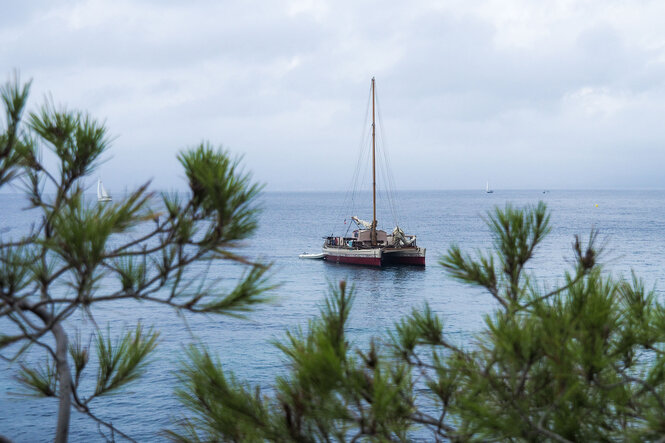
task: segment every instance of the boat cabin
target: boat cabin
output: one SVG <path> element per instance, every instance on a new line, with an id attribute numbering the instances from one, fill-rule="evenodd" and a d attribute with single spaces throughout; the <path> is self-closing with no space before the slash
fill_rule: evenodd
<path id="1" fill-rule="evenodd" d="M 354 231 L 354 236 L 357 237 L 357 241 L 361 244 L 367 244 L 371 245 L 371 230 L 361 230 L 359 231 Z M 388 237 L 386 232 L 382 230 L 377 230 L 376 233 L 377 245 L 382 246 L 386 246 L 388 243 Z"/>
<path id="2" fill-rule="evenodd" d="M 372 247 L 371 240 L 371 230 L 367 229 L 363 229 L 361 230 L 355 230 L 352 237 L 331 236 L 325 238 L 324 246 L 331 247 L 354 249 L 362 249 Z M 376 247 L 396 247 L 398 248 L 408 246 L 415 247 L 415 236 L 404 236 L 407 243 L 398 244 L 394 235 L 390 235 L 381 229 L 376 231 L 377 242 Z"/>

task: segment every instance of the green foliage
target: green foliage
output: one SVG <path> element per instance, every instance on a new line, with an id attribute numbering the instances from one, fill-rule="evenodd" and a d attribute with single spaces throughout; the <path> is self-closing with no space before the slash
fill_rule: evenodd
<path id="1" fill-rule="evenodd" d="M 29 124 L 32 130 L 45 142 L 47 147 L 55 153 L 60 161 L 60 182 L 64 189 L 68 189 L 75 180 L 93 172 L 97 165 L 100 157 L 107 149 L 110 143 L 105 126 L 94 120 L 88 115 L 81 112 L 72 112 L 65 109 L 59 109 L 51 102 L 47 102 L 38 113 L 30 113 Z"/>
<path id="2" fill-rule="evenodd" d="M 113 392 L 124 385 L 138 378 L 145 369 L 147 363 L 146 358 L 156 347 L 159 334 L 151 330 L 144 334 L 141 324 L 138 324 L 133 334 L 129 331 L 117 343 L 112 343 L 109 336 L 98 335 L 96 347 L 99 365 L 95 395 L 102 395 Z"/>
<path id="3" fill-rule="evenodd" d="M 255 215 L 257 210 L 251 203 L 262 187 L 251 183 L 251 176 L 242 172 L 239 166 L 239 160 L 230 158 L 228 153 L 220 149 L 215 149 L 208 143 L 202 143 L 197 147 L 181 153 L 178 157 L 185 170 L 193 196 L 192 201 L 194 209 L 207 216 L 214 214 L 214 221 L 211 225 L 209 230 L 203 238 L 202 242 L 213 242 L 217 241 L 226 242 L 244 238 L 257 228 Z"/>
<path id="4" fill-rule="evenodd" d="M 275 287 L 275 285 L 270 284 L 266 275 L 267 267 L 259 264 L 253 266 L 240 280 L 238 284 L 228 293 L 212 293 L 209 291 L 200 291 L 193 297 L 189 303 L 191 310 L 197 312 L 215 313 L 224 314 L 237 317 L 241 314 L 249 311 L 255 304 L 266 302 L 265 292 Z M 200 308 L 196 308 L 194 304 L 206 296 L 211 301 L 202 304 Z"/>
<path id="5" fill-rule="evenodd" d="M 33 368 L 26 365 L 21 365 L 21 369 L 16 377 L 17 381 L 23 386 L 30 395 L 37 397 L 55 397 L 57 393 L 57 375 L 55 365 L 51 359 L 47 359 L 45 364 L 39 364 Z"/>
<path id="6" fill-rule="evenodd" d="M 79 384 L 81 375 L 83 370 L 86 366 L 89 360 L 89 352 L 88 348 L 83 346 L 81 341 L 81 337 L 80 333 L 77 333 L 74 340 L 69 347 L 69 352 L 74 364 L 75 374 L 75 380 L 74 378 L 75 386 Z"/>
<path id="7" fill-rule="evenodd" d="M 181 389 L 177 393 L 183 403 L 197 414 L 195 418 L 183 421 L 182 427 L 185 432 L 182 434 L 172 431 L 168 433 L 171 439 L 177 441 L 199 441 L 198 430 L 205 435 L 213 435 L 230 432 L 230 437 L 236 441 L 257 441 L 262 434 L 258 426 L 269 420 L 265 406 L 258 390 L 253 393 L 249 387 L 238 382 L 233 375 L 226 376 L 220 369 L 220 361 L 211 357 L 208 351 L 190 347 L 187 353 L 190 361 L 184 362 L 180 377 L 185 389 Z M 277 438 L 278 434 L 273 434 L 272 438 Z M 236 422 L 238 415 L 240 420 Z"/>
<path id="8" fill-rule="evenodd" d="M 366 352 L 349 347 L 344 329 L 353 301 L 343 284 L 329 294 L 319 319 L 311 321 L 307 331 L 288 332 L 286 341 L 277 344 L 288 360 L 288 374 L 275 378 L 274 395 L 260 397 L 259 391 L 225 374 L 220 364 L 199 351 L 190 354 L 190 361 L 185 366 L 180 397 L 195 416 L 182 421 L 186 437 L 171 430 L 171 437 L 181 441 L 254 440 L 304 441 L 355 440 L 406 440 L 421 438 L 442 441 L 576 441 L 659 440 L 665 429 L 665 308 L 635 275 L 631 281 L 616 280 L 602 271 L 598 264 L 597 232 L 593 231 L 586 246 L 577 237 L 573 244 L 574 264 L 561 287 L 547 291 L 540 290 L 537 277 L 524 271 L 549 229 L 549 215 L 543 203 L 530 207 L 497 209 L 487 217 L 495 241 L 495 250 L 470 256 L 454 245 L 440 261 L 453 277 L 471 285 L 483 287 L 498 303 L 498 309 L 486 316 L 485 326 L 473 342 L 461 344 L 451 341 L 442 320 L 427 306 L 399 320 L 384 341 L 372 339 Z M 223 380 L 224 391 L 201 399 L 200 394 L 217 380 Z"/>
<path id="9" fill-rule="evenodd" d="M 22 86 L 17 72 L 15 73 L 13 81 L 10 81 L 0 89 L 0 96 L 5 110 L 6 126 L 0 136 L 0 186 L 11 181 L 20 173 L 20 168 L 21 164 L 29 152 L 29 148 L 26 142 L 27 140 L 20 130 L 19 123 L 22 117 L 30 90 L 30 81 Z"/>
<path id="10" fill-rule="evenodd" d="M 173 441 L 214 441 L 219 440 L 246 441 L 309 441 L 369 438 L 380 440 L 404 440 L 409 423 L 408 417 L 414 408 L 411 395 L 412 386 L 407 367 L 382 356 L 374 342 L 367 353 L 353 351 L 346 338 L 346 327 L 353 297 L 343 281 L 338 288 L 333 288 L 322 309 L 320 318 L 310 322 L 307 333 L 301 330 L 288 333 L 285 341 L 277 343 L 287 359 L 291 373 L 276 380 L 276 392 L 272 398 L 262 395 L 260 389 L 238 381 L 233 374 L 226 375 L 218 360 L 212 359 L 207 351 L 191 349 L 181 372 L 182 387 L 177 394 L 195 416 L 182 419 L 179 431 L 171 430 L 168 434 Z"/>
<path id="11" fill-rule="evenodd" d="M 30 281 L 29 268 L 30 264 L 34 261 L 34 257 L 29 248 L 21 245 L 10 245 L 0 250 L 0 290 L 4 293 L 16 293 L 22 291 Z"/>
<path id="12" fill-rule="evenodd" d="M 527 292 L 528 281 L 523 274 L 524 264 L 531 258 L 536 247 L 550 231 L 549 216 L 543 201 L 536 206 L 523 210 L 515 208 L 509 203 L 503 210 L 497 208 L 488 215 L 488 224 L 492 230 L 492 234 L 499 268 L 495 266 L 495 255 L 484 256 L 480 253 L 477 261 L 467 254 L 463 254 L 459 246 L 453 245 L 448 254 L 440 260 L 440 264 L 455 278 L 464 282 L 484 287 L 505 307 L 521 302 Z"/>
<path id="13" fill-rule="evenodd" d="M 105 125 L 85 113 L 55 106 L 50 100 L 23 122 L 30 84 L 22 85 L 17 74 L 0 91 L 6 118 L 5 124 L 0 130 L 0 186 L 21 182 L 36 220 L 29 231 L 19 238 L 0 238 L 0 317 L 13 326 L 12 332 L 0 335 L 0 348 L 6 361 L 19 361 L 20 369 L 16 378 L 32 394 L 60 398 L 55 441 L 66 441 L 71 407 L 85 414 L 110 433 L 103 438 L 130 437 L 94 413 L 93 401 L 107 394 L 119 393 L 124 386 L 137 380 L 146 369 L 159 334 L 140 325 L 113 341 L 111 331 L 92 330 L 86 347 L 78 330 L 72 342 L 65 328 L 75 313 L 83 313 L 96 325 L 94 314 L 97 303 L 121 300 L 157 303 L 182 311 L 238 316 L 267 299 L 264 293 L 273 286 L 268 281 L 269 265 L 248 260 L 234 251 L 255 229 L 259 209 L 255 202 L 260 189 L 226 151 L 212 148 L 208 142 L 182 152 L 179 157 L 190 184 L 190 195 L 155 195 L 144 185 L 122 198 L 102 203 L 86 198 L 85 182 L 101 163 L 111 141 Z M 245 272 L 233 285 L 221 283 L 222 277 L 211 278 L 206 274 L 213 260 L 232 262 Z M 45 352 L 48 359 L 46 366 L 33 367 L 27 363 L 25 350 L 36 348 Z M 87 392 L 82 386 L 91 362 L 96 366 L 97 380 L 93 392 Z M 52 168 L 41 160 L 46 149 L 56 156 L 56 167 Z M 96 358 L 90 358 L 90 345 L 94 336 Z"/>

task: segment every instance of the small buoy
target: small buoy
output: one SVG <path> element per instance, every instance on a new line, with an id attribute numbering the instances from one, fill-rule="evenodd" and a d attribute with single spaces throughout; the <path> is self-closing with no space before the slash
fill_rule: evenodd
<path id="1" fill-rule="evenodd" d="M 595 207 L 598 207 L 600 205 L 596 204 L 595 203 Z"/>

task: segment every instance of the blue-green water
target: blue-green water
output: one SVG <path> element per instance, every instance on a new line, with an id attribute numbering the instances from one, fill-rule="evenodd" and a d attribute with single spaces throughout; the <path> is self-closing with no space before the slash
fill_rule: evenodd
<path id="1" fill-rule="evenodd" d="M 129 302 L 100 305 L 94 309 L 95 319 L 102 327 L 108 324 L 112 331 L 134 326 L 138 320 L 161 331 L 161 338 L 154 362 L 140 381 L 130 386 L 120 395 L 95 400 L 91 406 L 98 415 L 140 441 L 163 441 L 160 430 L 168 427 L 184 412 L 173 396 L 174 374 L 184 346 L 196 337 L 208 344 L 226 366 L 240 377 L 269 391 L 274 376 L 285 369 L 280 354 L 270 342 L 283 336 L 286 329 L 304 325 L 316 314 L 330 283 L 345 279 L 355 285 L 356 300 L 350 321 L 350 336 L 354 343 L 364 346 L 372 335 L 382 335 L 403 315 L 426 302 L 443 318 L 446 333 L 462 344 L 467 343 L 482 326 L 483 316 L 494 308 L 491 297 L 479 290 L 463 286 L 451 280 L 436 262 L 452 243 L 457 243 L 470 252 L 491 247 L 491 238 L 482 218 L 493 206 L 534 204 L 543 199 L 552 211 L 552 232 L 537 252 L 531 269 L 551 286 L 563 280 L 563 272 L 570 267 L 574 234 L 581 234 L 586 239 L 592 227 L 599 229 L 605 253 L 600 257 L 608 272 L 629 277 L 632 268 L 662 295 L 665 266 L 665 193 L 658 191 L 553 191 L 544 195 L 541 191 L 495 191 L 494 195 L 475 191 L 400 192 L 401 224 L 407 232 L 417 234 L 419 246 L 427 248 L 427 267 L 371 269 L 297 259 L 301 252 L 319 252 L 323 236 L 344 229 L 343 219 L 353 215 L 371 219 L 369 211 L 346 215 L 342 209 L 345 195 L 333 193 L 268 193 L 262 196 L 264 209 L 258 232 L 245 244 L 244 255 L 274 263 L 272 281 L 282 284 L 272 292 L 274 302 L 258 308 L 245 320 L 222 317 L 187 316 L 185 321 L 168 308 L 154 304 Z M 0 433 L 20 442 L 51 441 L 56 421 L 57 401 L 53 399 L 34 399 L 13 395 L 20 390 L 12 378 L 17 367 L 0 361 Z M 21 233 L 34 221 L 21 196 L 0 195 L 0 231 L 4 240 Z M 71 423 L 70 440 L 80 442 L 102 440 L 94 422 L 75 412 Z M 211 267 L 211 274 L 217 277 L 236 276 L 236 268 L 220 264 Z M 383 228 L 392 229 L 392 219 L 380 211 L 378 218 Z M 91 327 L 90 320 L 78 314 L 71 319 L 85 329 Z M 94 376 L 94 366 L 86 386 L 89 390 Z M 8 324 L 0 323 L 3 332 Z"/>

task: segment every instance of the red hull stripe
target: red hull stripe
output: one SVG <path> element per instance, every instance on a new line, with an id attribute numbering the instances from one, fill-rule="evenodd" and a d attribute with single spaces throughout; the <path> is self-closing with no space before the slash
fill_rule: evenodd
<path id="1" fill-rule="evenodd" d="M 355 264 L 360 265 L 377 266 L 381 266 L 381 258 L 377 257 L 350 257 L 346 256 L 324 255 L 324 260 L 339 263 Z"/>
<path id="2" fill-rule="evenodd" d="M 331 262 L 351 264 L 372 266 L 393 265 L 406 265 L 425 266 L 425 257 L 419 256 L 396 256 L 384 255 L 383 259 L 375 257 L 354 257 L 329 255 L 325 255 L 324 259 Z"/>

